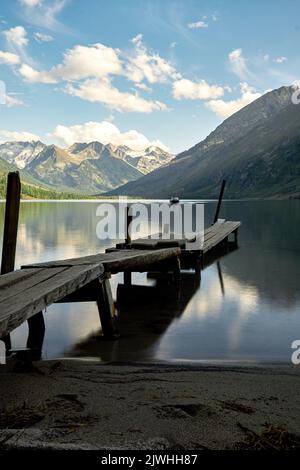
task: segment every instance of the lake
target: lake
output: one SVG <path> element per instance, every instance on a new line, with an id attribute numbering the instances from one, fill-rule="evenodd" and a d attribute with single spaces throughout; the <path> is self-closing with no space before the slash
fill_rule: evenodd
<path id="1" fill-rule="evenodd" d="M 45 314 L 46 331 L 43 348 L 43 359 L 65 357 L 72 358 L 97 359 L 101 361 L 215 361 L 290 362 L 292 341 L 300 338 L 300 200 L 286 201 L 224 201 L 220 216 L 230 220 L 242 220 L 239 236 L 239 249 L 230 253 L 208 266 L 202 273 L 201 281 L 187 272 L 183 276 L 182 292 L 176 291 L 173 286 L 144 274 L 133 274 L 133 283 L 139 285 L 135 303 L 117 301 L 126 295 L 119 285 L 117 300 L 117 287 L 123 280 L 122 274 L 112 277 L 113 294 L 117 302 L 121 335 L 119 341 L 111 342 L 102 340 L 97 307 L 92 303 L 70 304 L 57 304 L 48 308 Z M 19 227 L 16 266 L 28 263 L 81 256 L 103 251 L 114 243 L 102 243 L 96 236 L 96 208 L 100 202 L 91 201 L 85 202 L 22 202 Z M 27 324 L 23 324 L 12 333 L 12 348 L 18 348 L 26 346 Z M 215 203 L 205 202 L 205 221 L 208 226 L 213 218 Z M 3 231 L 4 203 L 0 202 L 0 223 L 1 237 Z"/>

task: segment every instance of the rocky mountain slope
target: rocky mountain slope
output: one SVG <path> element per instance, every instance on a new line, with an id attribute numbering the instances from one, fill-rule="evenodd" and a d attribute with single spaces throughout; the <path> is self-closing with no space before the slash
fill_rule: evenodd
<path id="1" fill-rule="evenodd" d="M 129 183 L 109 193 L 149 197 L 169 197 L 173 194 L 188 198 L 214 198 L 218 195 L 221 178 L 227 179 L 226 197 L 234 198 L 253 197 L 271 197 L 296 196 L 300 194 L 300 106 L 292 104 L 291 95 L 294 90 L 290 87 L 282 87 L 266 94 L 230 117 L 219 126 L 204 140 L 187 151 L 180 154 L 169 164 L 134 182 Z"/>

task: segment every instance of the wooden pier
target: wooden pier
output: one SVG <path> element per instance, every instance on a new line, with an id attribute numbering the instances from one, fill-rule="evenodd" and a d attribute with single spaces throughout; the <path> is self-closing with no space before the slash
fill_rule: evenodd
<path id="1" fill-rule="evenodd" d="M 43 311 L 46 307 L 54 303 L 95 301 L 98 307 L 103 336 L 113 340 L 119 336 L 110 284 L 111 274 L 124 273 L 125 288 L 131 285 L 131 272 L 172 272 L 174 285 L 180 282 L 181 269 L 193 269 L 198 276 L 209 258 L 215 256 L 219 249 L 227 246 L 231 233 L 234 237 L 234 244 L 237 245 L 237 236 L 240 222 L 218 221 L 218 215 L 220 208 L 220 199 L 217 207 L 216 222 L 205 230 L 203 243 L 199 249 L 189 249 L 191 240 L 174 238 L 167 240 L 161 235 L 134 240 L 128 235 L 126 241 L 103 253 L 77 258 L 51 261 L 22 266 L 20 270 L 13 271 L 17 231 L 20 190 L 18 173 L 9 175 L 8 183 L 5 226 L 2 259 L 2 274 L 0 278 L 0 337 L 6 344 L 9 350 L 11 332 L 24 322 L 28 320 L 29 332 L 27 347 L 37 351 L 36 357 L 39 358 L 41 353 L 41 345 L 45 329 Z M 225 182 L 223 182 L 220 198 L 223 194 Z M 9 246 L 9 253 L 5 248 Z"/>
<path id="2" fill-rule="evenodd" d="M 135 271 L 144 271 L 149 269 L 153 266 L 160 266 L 163 270 L 165 265 L 169 267 L 173 264 L 175 271 L 178 265 L 179 248 L 170 248 L 157 250 L 125 250 L 121 252 L 106 254 L 101 254 L 66 260 L 61 260 L 24 266 L 19 270 L 0 276 L 0 338 L 5 336 L 25 321 L 38 314 L 49 305 L 59 302 L 97 301 L 103 334 L 107 337 L 114 338 L 118 334 L 114 317 L 114 308 L 109 279 L 111 275 L 128 270 Z"/>

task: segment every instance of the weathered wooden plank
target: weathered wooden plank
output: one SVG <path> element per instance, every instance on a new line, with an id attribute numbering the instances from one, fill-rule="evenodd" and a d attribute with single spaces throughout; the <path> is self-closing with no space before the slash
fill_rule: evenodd
<path id="1" fill-rule="evenodd" d="M 57 267 L 66 267 L 89 264 L 99 264 L 103 265 L 106 272 L 115 273 L 122 272 L 128 269 L 138 268 L 170 258 L 178 256 L 180 253 L 180 249 L 176 247 L 172 248 L 155 250 L 132 250 L 134 249 L 121 250 L 116 252 L 106 253 L 102 253 L 81 258 L 77 258 L 66 260 L 61 260 L 24 266 L 24 268 Z"/>
<path id="2" fill-rule="evenodd" d="M 61 272 L 65 271 L 68 268 L 60 267 L 52 269 L 33 269 L 24 277 L 18 276 L 19 282 L 15 283 L 12 286 L 9 281 L 7 285 L 4 284 L 5 280 L 2 279 L 8 275 L 1 276 L 1 278 L 2 282 L 2 286 L 0 292 L 0 307 L 4 301 L 11 298 L 14 303 L 14 300 L 13 298 L 20 293 L 24 293 L 26 296 L 27 291 L 36 285 L 40 284 L 42 282 L 47 280 Z M 18 273 L 17 271 L 11 274 Z"/>
<path id="3" fill-rule="evenodd" d="M 202 250 L 204 253 L 208 251 L 217 245 L 221 242 L 237 229 L 241 226 L 240 222 L 230 222 L 230 224 L 226 224 L 226 223 L 222 224 L 222 228 L 221 228 L 208 239 L 204 241 L 204 245 Z"/>
<path id="4" fill-rule="evenodd" d="M 162 237 L 162 233 L 158 233 L 140 239 L 134 240 L 128 245 L 127 244 L 127 249 L 144 249 L 154 250 L 161 249 L 165 247 L 177 246 L 181 248 L 185 249 L 187 242 L 191 242 L 195 240 L 195 238 L 200 236 L 200 234 L 196 234 L 196 236 L 189 239 L 173 238 L 165 241 Z M 239 222 L 223 221 L 225 222 L 217 222 L 213 225 L 204 230 L 204 248 L 210 239 L 218 238 L 212 241 L 211 246 L 215 246 L 215 242 L 216 240 L 218 244 L 218 239 L 223 240 L 227 235 L 224 236 L 224 233 L 229 234 L 233 232 L 240 224 Z M 172 235 L 176 238 L 176 233 Z M 121 244 L 117 246 L 121 248 Z"/>
<path id="5" fill-rule="evenodd" d="M 0 275 L 0 288 L 1 290 L 6 287 L 12 287 L 16 284 L 31 276 L 36 275 L 37 270 L 33 268 L 34 269 L 24 269 L 11 272 L 4 275 Z"/>
<path id="6" fill-rule="evenodd" d="M 13 303 L 10 298 L 0 303 L 0 337 L 4 336 L 29 318 L 42 310 L 47 306 L 53 303 L 89 283 L 97 278 L 104 278 L 104 266 L 98 265 L 76 266 L 67 268 L 48 279 L 34 286 L 26 292 L 21 292 L 14 297 Z M 47 268 L 50 272 L 52 268 Z"/>
<path id="7" fill-rule="evenodd" d="M 224 228 L 217 232 L 212 235 L 209 239 L 204 241 L 203 252 L 205 252 L 209 250 L 221 242 L 229 236 L 233 231 L 232 229 L 229 229 L 225 227 Z"/>

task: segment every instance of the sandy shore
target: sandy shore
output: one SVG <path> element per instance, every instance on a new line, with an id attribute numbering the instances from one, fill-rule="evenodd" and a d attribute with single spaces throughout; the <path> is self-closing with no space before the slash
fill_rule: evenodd
<path id="1" fill-rule="evenodd" d="M 10 367 L 0 367 L 0 446 L 7 447 L 122 449 L 235 449 L 248 438 L 247 429 L 259 434 L 270 426 L 282 428 L 293 434 L 300 434 L 300 401 L 299 392 L 300 366 L 208 366 L 192 366 L 137 364 L 133 365 L 103 364 L 92 362 L 63 360 L 36 363 L 37 370 L 30 373 L 15 373 Z"/>

